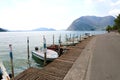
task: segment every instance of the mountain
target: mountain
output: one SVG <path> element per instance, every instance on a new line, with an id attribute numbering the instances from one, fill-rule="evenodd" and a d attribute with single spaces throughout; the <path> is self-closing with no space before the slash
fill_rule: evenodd
<path id="1" fill-rule="evenodd" d="M 1 28 L 0 27 L 0 32 L 7 32 L 8 30 Z"/>
<path id="2" fill-rule="evenodd" d="M 57 31 L 55 29 L 51 28 L 38 28 L 36 29 L 32 30 L 34 31 Z"/>
<path id="3" fill-rule="evenodd" d="M 85 31 L 98 30 L 105 30 L 105 29 L 108 25 L 112 26 L 114 23 L 114 21 L 115 17 L 111 16 L 100 17 L 94 16 L 83 16 L 73 21 L 71 25 L 66 29 L 69 31 Z"/>

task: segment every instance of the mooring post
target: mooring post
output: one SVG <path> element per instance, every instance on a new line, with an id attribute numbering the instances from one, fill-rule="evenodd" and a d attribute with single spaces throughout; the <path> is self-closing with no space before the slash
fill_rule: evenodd
<path id="1" fill-rule="evenodd" d="M 13 55 L 12 50 L 12 46 L 13 45 L 9 44 L 10 52 L 9 54 L 10 56 L 11 68 L 12 76 L 12 80 L 14 80 L 14 72 L 13 59 Z"/>
<path id="2" fill-rule="evenodd" d="M 47 52 L 46 41 L 45 36 L 43 36 L 43 40 L 44 52 L 44 67 L 46 64 L 46 56 L 47 58 L 46 53 Z"/>
<path id="3" fill-rule="evenodd" d="M 67 41 L 68 43 L 68 38 L 66 33 L 66 45 L 68 45 L 68 44 Z"/>
<path id="4" fill-rule="evenodd" d="M 44 66 L 46 66 L 46 52 L 44 52 Z"/>
<path id="5" fill-rule="evenodd" d="M 73 46 L 74 44 L 74 33 L 73 35 Z"/>
<path id="6" fill-rule="evenodd" d="M 80 36 L 80 40 L 79 40 L 81 43 L 81 33 Z"/>
<path id="7" fill-rule="evenodd" d="M 59 39 L 60 47 L 61 45 L 61 33 Z"/>
<path id="8" fill-rule="evenodd" d="M 60 57 L 60 53 L 61 41 L 61 34 L 59 37 L 59 45 L 58 50 L 58 54 Z"/>
<path id="9" fill-rule="evenodd" d="M 70 35 L 70 39 L 69 39 L 71 42 L 71 33 Z"/>
<path id="10" fill-rule="evenodd" d="M 77 44 L 79 42 L 79 38 L 77 33 Z"/>
<path id="11" fill-rule="evenodd" d="M 28 59 L 28 64 L 30 68 L 30 62 L 29 57 L 30 59 L 29 50 L 29 37 L 27 37 L 27 47 Z"/>
<path id="12" fill-rule="evenodd" d="M 54 33 L 53 35 L 53 46 L 54 44 Z"/>

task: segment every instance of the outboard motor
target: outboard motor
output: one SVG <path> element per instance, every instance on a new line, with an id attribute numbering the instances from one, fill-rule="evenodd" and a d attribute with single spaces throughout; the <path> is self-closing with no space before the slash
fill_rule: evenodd
<path id="1" fill-rule="evenodd" d="M 38 47 L 35 47 L 35 51 L 38 51 L 39 50 Z"/>

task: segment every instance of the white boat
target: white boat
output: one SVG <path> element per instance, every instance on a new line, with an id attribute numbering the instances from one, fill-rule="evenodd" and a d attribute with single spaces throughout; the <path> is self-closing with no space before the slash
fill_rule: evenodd
<path id="1" fill-rule="evenodd" d="M 0 80 L 10 80 L 10 78 L 2 62 L 0 60 Z"/>
<path id="2" fill-rule="evenodd" d="M 46 52 L 46 61 L 52 61 L 57 58 L 59 57 L 57 52 L 49 49 L 47 49 Z M 32 56 L 34 56 L 34 57 L 39 59 L 44 60 L 44 51 L 42 50 L 38 50 L 36 51 L 32 51 Z"/>

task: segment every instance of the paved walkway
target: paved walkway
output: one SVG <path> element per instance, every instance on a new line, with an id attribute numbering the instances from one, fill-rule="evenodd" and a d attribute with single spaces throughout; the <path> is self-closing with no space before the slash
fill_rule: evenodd
<path id="1" fill-rule="evenodd" d="M 90 58 L 92 58 L 90 62 L 87 75 L 86 80 L 120 80 L 120 35 L 119 35 L 115 33 L 111 33 L 107 34 L 96 37 L 96 42 L 95 47 L 93 51 L 92 57 Z"/>
<path id="2" fill-rule="evenodd" d="M 88 66 L 91 54 L 92 54 L 93 47 L 95 43 L 96 39 L 97 38 L 93 38 L 88 44 L 82 52 L 80 56 L 78 58 L 74 63 L 73 65 L 67 74 L 64 78 L 63 80 L 84 80 L 85 79 Z"/>
<path id="3" fill-rule="evenodd" d="M 64 80 L 120 80 L 120 35 L 112 32 L 112 33 L 101 35 L 98 36 L 92 39 L 90 43 L 88 44 L 79 57 L 73 65 L 71 69 L 70 69 L 68 73 L 64 78 Z"/>

